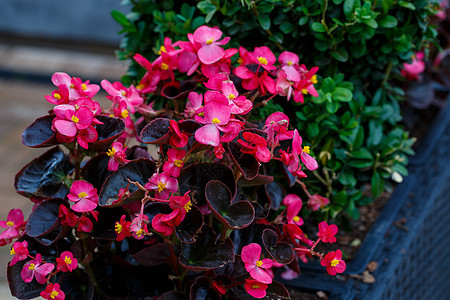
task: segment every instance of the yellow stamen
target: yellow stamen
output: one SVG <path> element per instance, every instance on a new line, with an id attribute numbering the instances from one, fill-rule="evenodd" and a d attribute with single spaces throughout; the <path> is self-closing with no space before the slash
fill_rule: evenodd
<path id="1" fill-rule="evenodd" d="M 164 70 L 168 70 L 169 68 L 169 66 L 165 63 L 161 63 L 161 69 Z"/>
<path id="2" fill-rule="evenodd" d="M 10 221 L 9 220 L 6 224 L 8 225 L 6 226 L 14 226 L 14 222 Z"/>
<path id="3" fill-rule="evenodd" d="M 333 259 L 330 264 L 333 268 L 334 267 L 338 265 L 339 264 L 339 260 L 335 259 Z"/>
<path id="4" fill-rule="evenodd" d="M 213 118 L 212 121 L 213 124 L 219 124 L 220 122 L 221 121 L 217 118 Z"/>
<path id="5" fill-rule="evenodd" d="M 260 287 L 261 286 L 257 284 L 253 284 L 251 285 L 252 289 L 259 289 Z"/>
<path id="6" fill-rule="evenodd" d="M 214 39 L 210 39 L 208 40 L 207 40 L 206 44 L 210 45 L 211 44 L 214 42 Z"/>
<path id="7" fill-rule="evenodd" d="M 71 83 L 70 88 L 74 89 L 72 88 L 75 88 L 75 86 L 76 85 L 72 84 Z"/>
<path id="8" fill-rule="evenodd" d="M 141 90 L 146 86 L 144 84 L 140 84 L 137 86 L 135 87 L 139 90 Z"/>
<path id="9" fill-rule="evenodd" d="M 256 262 L 256 266 L 259 267 L 261 267 L 263 264 L 262 260 L 260 260 Z"/>
<path id="10" fill-rule="evenodd" d="M 54 93 L 53 97 L 58 100 L 60 100 L 61 99 L 61 95 L 58 93 Z"/>
<path id="11" fill-rule="evenodd" d="M 231 100 L 235 99 L 235 95 L 231 93 L 228 95 L 228 99 Z"/>
<path id="12" fill-rule="evenodd" d="M 77 110 L 81 107 L 77 104 L 74 105 L 75 110 Z"/>
<path id="13" fill-rule="evenodd" d="M 123 226 L 119 223 L 117 222 L 115 225 L 115 231 L 118 235 L 119 234 L 123 231 Z"/>
<path id="14" fill-rule="evenodd" d="M 304 146 L 302 151 L 308 154 L 310 153 L 310 147 L 308 146 Z"/>
<path id="15" fill-rule="evenodd" d="M 175 160 L 174 163 L 175 166 L 179 168 L 183 166 L 183 160 Z"/>
<path id="16" fill-rule="evenodd" d="M 289 66 L 293 65 L 294 64 L 290 61 L 288 61 L 287 64 Z"/>
<path id="17" fill-rule="evenodd" d="M 308 94 L 308 93 L 307 89 L 302 89 L 301 91 L 304 95 Z"/>
<path id="18" fill-rule="evenodd" d="M 107 150 L 106 154 L 110 157 L 114 156 L 116 152 L 116 149 L 115 148 L 111 148 Z"/>
<path id="19" fill-rule="evenodd" d="M 34 263 L 30 263 L 29 267 L 28 265 L 29 270 L 34 270 L 36 266 L 35 265 Z"/>
<path id="20" fill-rule="evenodd" d="M 81 87 L 83 91 L 87 89 L 87 88 L 86 84 L 82 84 Z"/>
<path id="21" fill-rule="evenodd" d="M 54 299 L 58 296 L 59 292 L 57 291 L 52 291 L 50 295 L 50 298 Z"/>
<path id="22" fill-rule="evenodd" d="M 188 212 L 189 212 L 190 209 L 191 211 L 192 206 L 192 202 L 190 201 L 188 201 L 184 206 L 185 211 Z"/>
<path id="23" fill-rule="evenodd" d="M 80 198 L 84 198 L 87 197 L 87 193 L 86 192 L 82 192 L 78 194 L 79 199 Z"/>
<path id="24" fill-rule="evenodd" d="M 16 253 L 13 247 L 10 251 L 10 255 L 15 255 Z"/>
<path id="25" fill-rule="evenodd" d="M 157 186 L 158 188 L 158 192 L 161 193 L 166 187 L 166 183 L 160 182 L 159 182 Z"/>
<path id="26" fill-rule="evenodd" d="M 143 229 L 139 229 L 136 233 L 137 236 L 140 237 L 145 234 L 145 231 Z"/>
<path id="27" fill-rule="evenodd" d="M 65 255 L 64 262 L 69 265 L 72 264 L 72 259 L 70 257 L 66 256 Z"/>
<path id="28" fill-rule="evenodd" d="M 257 57 L 258 60 L 260 64 L 267 65 L 268 63 L 266 58 L 262 57 Z"/>
<path id="29" fill-rule="evenodd" d="M 414 60 L 416 60 L 416 56 L 414 55 L 415 54 L 411 55 L 411 58 Z"/>
<path id="30" fill-rule="evenodd" d="M 311 79 L 311 81 L 313 84 L 317 84 L 318 83 L 317 76 L 318 75 L 313 75 Z"/>
<path id="31" fill-rule="evenodd" d="M 71 119 L 74 123 L 78 123 L 79 122 L 79 118 L 73 115 L 71 118 Z"/>
<path id="32" fill-rule="evenodd" d="M 125 119 L 126 118 L 130 115 L 129 114 L 128 109 L 127 111 L 126 109 L 122 111 L 120 115 L 121 115 L 121 117 Z"/>
<path id="33" fill-rule="evenodd" d="M 126 92 L 122 90 L 121 92 L 122 96 L 126 96 Z"/>
<path id="34" fill-rule="evenodd" d="M 167 52 L 165 46 L 163 45 L 161 46 L 160 47 L 160 51 L 159 49 L 158 55 L 161 55 L 162 52 L 166 52 L 165 53 Z"/>
<path id="35" fill-rule="evenodd" d="M 296 222 L 297 222 L 301 219 L 297 216 L 295 216 L 294 218 L 293 216 L 293 221 Z"/>
<path id="36" fill-rule="evenodd" d="M 204 113 L 202 112 L 197 114 L 199 115 L 197 116 L 203 117 L 204 115 Z"/>
<path id="37" fill-rule="evenodd" d="M 238 64 L 242 64 L 243 62 L 243 60 L 240 56 L 237 61 Z"/>

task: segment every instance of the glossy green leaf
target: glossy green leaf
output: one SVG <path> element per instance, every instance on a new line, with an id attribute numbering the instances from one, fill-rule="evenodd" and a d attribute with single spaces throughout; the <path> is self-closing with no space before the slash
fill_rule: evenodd
<path id="1" fill-rule="evenodd" d="M 315 22 L 311 24 L 311 29 L 316 32 L 326 32 L 326 28 L 325 27 L 322 23 L 316 22 Z"/>
<path id="2" fill-rule="evenodd" d="M 386 15 L 382 17 L 378 22 L 379 23 L 381 27 L 388 28 L 392 28 L 396 27 L 398 23 L 397 19 L 393 16 L 389 15 Z"/>
<path id="3" fill-rule="evenodd" d="M 271 26 L 271 21 L 269 16 L 265 14 L 259 14 L 257 18 L 259 23 L 264 30 L 269 30 Z"/>
<path id="4" fill-rule="evenodd" d="M 353 95 L 351 91 L 348 89 L 340 87 L 336 87 L 336 88 L 333 94 L 333 98 L 338 101 L 344 102 L 348 102 L 352 100 L 353 99 Z"/>

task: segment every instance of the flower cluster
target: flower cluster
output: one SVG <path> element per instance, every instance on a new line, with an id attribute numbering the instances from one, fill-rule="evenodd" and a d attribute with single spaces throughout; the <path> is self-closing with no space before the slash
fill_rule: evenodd
<path id="1" fill-rule="evenodd" d="M 243 291 L 257 298 L 264 298 L 269 290 L 284 297 L 287 290 L 273 277 L 280 270 L 284 279 L 295 278 L 301 272 L 295 262 L 317 256 L 330 274 L 342 273 L 345 267 L 340 250 L 323 255 L 314 250 L 319 242 L 334 243 L 337 227 L 323 222 L 319 224 L 318 240 L 309 240 L 300 227 L 305 223 L 300 214 L 307 209 L 317 211 L 325 207 L 330 201 L 318 194 L 311 195 L 302 179 L 319 166 L 309 145 L 303 141 L 299 130 L 291 127 L 288 114 L 279 111 L 267 113 L 265 118 L 258 119 L 259 111 L 271 101 L 295 101 L 303 104 L 305 95 L 318 96 L 315 88 L 317 67 L 309 68 L 300 64 L 298 55 L 286 51 L 276 57 L 268 47 L 224 49 L 230 38 L 223 38 L 220 29 L 201 26 L 184 41 L 173 42 L 166 38 L 157 58 L 151 62 L 138 53 L 133 57 L 146 71 L 138 84 L 127 87 L 120 82 L 100 81 L 112 105 L 103 109 L 94 98 L 101 87 L 63 73 L 53 74 L 52 81 L 59 88 L 46 98 L 54 107 L 50 115 L 40 118 L 24 132 L 24 144 L 35 147 L 61 145 L 67 148 L 66 154 L 57 146 L 34 160 L 18 173 L 15 185 L 19 193 L 32 199 L 36 203 L 27 225 L 20 210 L 13 210 L 0 225 L 9 228 L 0 235 L 4 245 L 17 238 L 11 251 L 13 258 L 9 268 L 22 268 L 20 274 L 25 283 L 35 279 L 41 286 L 40 295 L 47 299 L 64 299 L 64 282 L 68 276 L 54 276 L 60 272 L 73 272 L 79 262 L 87 276 L 80 279 L 80 293 L 89 286 L 98 287 L 96 273 L 112 277 L 104 280 L 128 280 L 137 286 L 153 281 L 139 275 L 173 278 L 177 290 L 191 290 L 182 285 L 192 285 L 191 294 L 201 287 L 219 295 L 238 295 Z M 152 269 L 163 264 L 168 265 L 173 273 L 169 276 L 162 276 Z M 46 178 L 37 187 L 28 184 L 35 176 Z M 290 184 L 280 183 L 274 172 L 285 175 Z M 130 146 L 136 141 L 154 148 L 151 156 L 145 146 Z M 139 288 L 127 291 L 136 297 L 153 296 L 139 294 Z M 162 284 L 158 293 L 173 293 Z M 56 170 L 57 176 L 48 177 L 47 170 Z M 279 242 L 281 251 L 270 251 Z M 241 267 L 250 275 L 236 276 L 230 274 L 243 274 Z M 302 199 L 305 195 L 309 199 L 304 207 Z M 46 251 L 40 250 L 39 243 L 47 246 Z M 98 269 L 108 265 L 108 271 L 102 272 Z M 99 289 L 94 292 L 100 296 L 105 292 Z M 133 270 L 122 274 L 123 267 Z M 201 272 L 191 276 L 189 270 Z M 30 134 L 34 143 L 27 141 Z"/>

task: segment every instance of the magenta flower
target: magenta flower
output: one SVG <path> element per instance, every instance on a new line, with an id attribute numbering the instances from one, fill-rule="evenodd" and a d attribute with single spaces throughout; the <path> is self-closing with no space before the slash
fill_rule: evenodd
<path id="1" fill-rule="evenodd" d="M 116 103 L 118 103 L 121 101 L 125 101 L 130 112 L 135 113 L 135 107 L 141 105 L 143 102 L 143 98 L 139 94 L 136 88 L 132 85 L 128 88 L 124 87 L 122 83 L 118 82 L 111 83 L 105 79 L 101 81 L 102 88 L 110 95 L 106 97 Z"/>
<path id="2" fill-rule="evenodd" d="M 267 258 L 260 260 L 261 252 L 261 246 L 256 243 L 252 243 L 242 248 L 241 257 L 242 260 L 245 264 L 245 269 L 249 272 L 253 279 L 263 283 L 268 284 L 272 283 L 272 277 L 266 271 L 262 269 L 268 269 L 272 267 L 273 263 L 271 259 Z"/>
<path id="3" fill-rule="evenodd" d="M 61 290 L 60 289 L 60 285 L 57 283 L 49 283 L 51 284 L 47 285 L 46 289 L 40 293 L 40 296 L 48 300 L 64 300 L 65 298 L 65 293 Z"/>
<path id="4" fill-rule="evenodd" d="M 94 119 L 94 115 L 90 109 L 84 106 L 83 106 L 78 109 L 70 105 L 62 105 L 55 107 L 54 111 L 57 116 L 53 122 L 53 124 L 57 131 L 63 135 L 70 137 L 73 137 L 77 134 L 78 130 L 82 130 L 88 128 L 92 123 Z M 62 113 L 65 115 L 62 118 Z"/>
<path id="5" fill-rule="evenodd" d="M 267 118 L 265 122 L 264 131 L 267 135 L 268 145 L 274 147 L 278 145 L 279 141 L 293 138 L 293 131 L 288 131 L 287 129 L 289 125 L 289 119 L 284 113 L 278 112 L 274 112 Z"/>
<path id="6" fill-rule="evenodd" d="M 171 134 L 169 140 L 169 142 L 172 147 L 176 147 L 181 148 L 187 145 L 188 139 L 188 135 L 180 131 L 178 123 L 174 120 L 170 120 L 170 123 L 169 130 Z"/>
<path id="7" fill-rule="evenodd" d="M 69 91 L 66 85 L 59 85 L 57 90 L 53 90 L 52 95 L 46 95 L 44 96 L 47 101 L 55 105 L 68 104 L 69 102 Z"/>
<path id="8" fill-rule="evenodd" d="M 59 208 L 59 210 L 58 217 L 61 218 L 61 224 L 67 226 L 72 227 L 72 228 L 76 226 L 78 222 L 78 217 L 74 213 L 70 211 L 70 209 L 66 207 L 67 206 L 61 204 Z"/>
<path id="9" fill-rule="evenodd" d="M 231 113 L 230 108 L 228 104 L 228 100 L 222 94 L 218 92 L 208 91 L 205 95 L 205 106 L 200 110 L 204 113 L 204 117 L 201 117 L 198 115 L 195 116 L 195 120 L 200 123 L 206 125 L 196 130 L 195 134 L 195 138 L 199 143 L 216 147 L 220 142 L 220 134 L 219 130 L 223 131 L 223 128 L 221 126 L 227 125 L 230 119 Z"/>
<path id="10" fill-rule="evenodd" d="M 220 40 L 222 36 L 222 32 L 217 28 L 211 28 L 205 25 L 203 25 L 196 29 L 193 34 L 193 38 L 195 42 L 200 43 L 201 47 L 198 51 L 198 57 L 201 62 L 205 64 L 212 64 L 218 61 L 225 55 L 225 50 L 218 45 L 225 45 L 231 39 L 228 37 Z"/>
<path id="11" fill-rule="evenodd" d="M 46 279 L 45 277 L 54 269 L 54 265 L 50 263 L 42 263 L 42 258 L 41 254 L 38 253 L 35 260 L 32 260 L 25 263 L 21 272 L 21 276 L 24 281 L 28 283 L 32 281 L 34 277 L 35 277 L 38 282 L 42 284 L 46 283 Z"/>
<path id="12" fill-rule="evenodd" d="M 80 78 L 72 77 L 65 73 L 57 72 L 52 75 L 52 81 L 55 86 L 60 87 L 60 85 L 65 85 L 69 92 L 69 100 L 76 100 L 82 97 L 88 97 L 92 98 L 96 95 L 100 88 L 97 84 L 92 84 L 88 81 L 83 82 Z"/>
<path id="13" fill-rule="evenodd" d="M 178 150 L 174 148 L 172 148 L 167 151 L 167 155 L 168 159 L 164 164 L 163 166 L 163 170 L 164 172 L 168 172 L 171 176 L 176 177 L 178 177 L 182 168 L 183 168 L 184 163 L 183 159 L 186 153 L 186 151 L 182 150 Z"/>
<path id="14" fill-rule="evenodd" d="M 317 235 L 320 238 L 322 242 L 327 243 L 333 243 L 337 241 L 337 240 L 335 236 L 336 235 L 338 231 L 338 227 L 334 224 L 328 225 L 327 222 L 323 221 L 318 224 L 319 231 Z"/>
<path id="15" fill-rule="evenodd" d="M 316 160 L 312 157 L 309 155 L 310 149 L 309 145 L 302 148 L 302 139 L 299 135 L 297 129 L 295 129 L 292 144 L 292 153 L 296 155 L 300 155 L 301 160 L 309 170 L 314 170 L 318 168 L 318 164 Z"/>
<path id="16" fill-rule="evenodd" d="M 286 218 L 287 218 L 288 223 L 293 223 L 299 226 L 303 225 L 304 222 L 303 219 L 298 216 L 298 214 L 300 211 L 302 207 L 302 202 L 301 198 L 297 195 L 293 194 L 288 194 L 283 200 L 283 204 L 287 206 Z"/>
<path id="17" fill-rule="evenodd" d="M 414 55 L 412 55 L 412 62 L 410 63 L 403 63 L 403 68 L 405 68 L 401 70 L 401 75 L 408 79 L 409 80 L 418 80 L 419 78 L 419 74 L 421 74 L 425 69 L 424 54 L 423 52 L 418 52 Z"/>
<path id="18" fill-rule="evenodd" d="M 251 279 L 246 279 L 246 281 L 244 285 L 245 290 L 253 297 L 256 298 L 264 298 L 266 295 L 266 289 L 268 288 L 267 284 Z"/>
<path id="19" fill-rule="evenodd" d="M 9 265 L 12 266 L 18 262 L 18 261 L 25 260 L 28 256 L 29 252 L 27 248 L 28 246 L 27 240 L 22 242 L 15 242 L 10 252 L 11 255 L 14 255 Z"/>
<path id="20" fill-rule="evenodd" d="M 184 114 L 186 118 L 191 118 L 195 115 L 197 110 L 203 106 L 203 95 L 195 92 L 190 92 L 188 95 L 188 100 L 186 104 L 185 113 L 186 114 Z"/>
<path id="21" fill-rule="evenodd" d="M 72 271 L 77 268 L 78 263 L 77 259 L 73 257 L 73 254 L 69 251 L 65 251 L 61 253 L 60 257 L 56 258 L 57 266 L 57 270 L 64 272 Z"/>
<path id="22" fill-rule="evenodd" d="M 116 222 L 115 225 L 115 232 L 117 235 L 116 239 L 117 241 L 121 241 L 130 236 L 131 236 L 130 228 L 131 224 L 131 222 L 130 221 L 126 221 L 126 216 L 124 215 L 122 215 L 120 221 Z"/>
<path id="23" fill-rule="evenodd" d="M 256 134 L 249 132 L 245 132 L 241 135 L 244 137 L 245 141 L 238 139 L 237 142 L 242 146 L 240 151 L 244 153 L 253 154 L 259 160 L 257 161 L 266 162 L 270 161 L 271 157 L 271 153 L 267 147 L 267 141 L 262 137 Z"/>
<path id="24" fill-rule="evenodd" d="M 276 58 L 275 56 L 270 49 L 266 46 L 261 46 L 263 47 L 255 47 L 253 52 L 252 55 L 255 59 L 254 62 L 265 69 L 265 70 L 270 71 L 277 69 L 274 65 L 275 61 L 276 63 Z"/>
<path id="25" fill-rule="evenodd" d="M 72 206 L 72 210 L 79 212 L 87 212 L 91 211 L 97 207 L 98 203 L 98 198 L 97 189 L 93 187 L 93 185 L 88 182 L 81 180 L 76 180 L 72 185 L 70 189 L 70 194 L 67 196 L 70 201 L 77 202 Z"/>
<path id="26" fill-rule="evenodd" d="M 93 228 L 93 224 L 91 220 L 88 218 L 84 216 L 81 216 L 79 219 L 79 221 L 77 227 L 77 231 L 86 232 L 91 232 Z"/>
<path id="27" fill-rule="evenodd" d="M 78 132 L 77 136 L 76 137 L 78 143 L 82 148 L 87 149 L 88 149 L 88 143 L 90 143 L 95 142 L 98 138 L 98 134 L 96 130 L 93 126 L 89 126 L 89 127 Z"/>
<path id="28" fill-rule="evenodd" d="M 252 108 L 252 102 L 244 96 L 240 96 L 232 81 L 230 80 L 226 80 L 221 83 L 221 93 L 228 99 L 232 114 L 241 114 L 243 115 L 248 113 Z"/>
<path id="29" fill-rule="evenodd" d="M 130 232 L 132 233 L 133 237 L 139 240 L 144 238 L 148 233 L 148 227 L 147 229 L 148 220 L 148 216 L 140 213 L 132 220 L 130 227 Z"/>
<path id="30" fill-rule="evenodd" d="M 155 173 L 149 180 L 149 181 L 145 186 L 146 189 L 151 190 L 156 190 L 155 198 L 165 200 L 169 198 L 170 193 L 175 193 L 178 189 L 178 182 L 176 178 L 170 177 L 170 174 L 167 172 L 163 172 L 159 174 Z"/>
<path id="31" fill-rule="evenodd" d="M 178 211 L 174 210 L 169 214 L 163 214 L 161 213 L 156 215 L 152 220 L 152 226 L 154 230 L 160 232 L 162 235 L 167 236 L 171 235 L 175 228 L 175 226 L 179 225 L 181 222 L 181 216 Z"/>
<path id="32" fill-rule="evenodd" d="M 299 60 L 298 56 L 294 53 L 287 51 L 283 51 L 278 58 L 279 61 L 282 65 L 281 69 L 285 72 L 287 80 L 296 82 L 300 81 L 300 74 L 298 65 L 299 61 Z"/>
<path id="33" fill-rule="evenodd" d="M 336 275 L 337 273 L 341 273 L 345 271 L 346 267 L 346 263 L 342 260 L 342 253 L 340 249 L 338 249 L 338 250 L 330 252 L 327 254 L 325 256 L 321 261 L 321 265 L 326 267 L 327 271 L 330 275 Z"/>
<path id="34" fill-rule="evenodd" d="M 118 168 L 119 164 L 122 164 L 128 162 L 125 152 L 127 148 L 128 147 L 123 147 L 122 143 L 118 142 L 113 142 L 110 149 L 106 152 L 107 154 L 110 158 L 108 162 L 108 170 L 111 171 L 116 171 Z"/>
<path id="35" fill-rule="evenodd" d="M 316 211 L 330 203 L 329 199 L 324 197 L 317 194 L 313 194 L 308 200 L 307 205 L 308 209 L 310 209 L 314 211 Z"/>
<path id="36" fill-rule="evenodd" d="M 309 70 L 307 70 L 303 64 L 300 68 L 301 76 L 301 80 L 295 83 L 294 88 L 294 101 L 298 103 L 298 102 L 303 103 L 304 101 L 304 95 L 310 94 L 311 96 L 318 97 L 318 93 L 314 86 L 318 82 L 315 74 L 318 70 L 318 67 L 314 67 Z"/>
<path id="37" fill-rule="evenodd" d="M 24 218 L 23 213 L 20 209 L 11 209 L 8 214 L 7 219 L 5 222 L 4 220 L 0 221 L 0 227 L 4 228 L 8 228 L 0 234 L 0 239 L 10 239 L 15 238 L 20 236 L 20 233 L 26 224 L 26 222 L 24 222 Z"/>

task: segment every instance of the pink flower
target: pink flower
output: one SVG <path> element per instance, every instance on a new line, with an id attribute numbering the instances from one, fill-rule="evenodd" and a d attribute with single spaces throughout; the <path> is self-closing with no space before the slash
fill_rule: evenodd
<path id="1" fill-rule="evenodd" d="M 76 180 L 72 185 L 70 189 L 70 194 L 67 196 L 70 201 L 77 202 L 72 206 L 72 210 L 79 212 L 87 212 L 91 211 L 97 207 L 98 203 L 98 198 L 97 189 L 93 187 L 93 185 L 85 181 L 81 180 Z"/>
<path id="2" fill-rule="evenodd" d="M 171 176 L 175 177 L 179 177 L 180 171 L 183 167 L 184 163 L 183 159 L 186 153 L 187 152 L 183 150 L 179 150 L 172 148 L 167 151 L 167 155 L 168 159 L 164 164 L 163 166 L 163 170 L 164 172 L 168 172 Z"/>
<path id="3" fill-rule="evenodd" d="M 275 112 L 268 116 L 265 122 L 264 131 L 267 135 L 268 145 L 274 147 L 278 145 L 279 141 L 293 138 L 293 131 L 288 131 L 287 129 L 289 125 L 289 119 L 284 113 L 280 112 Z"/>
<path id="4" fill-rule="evenodd" d="M 60 257 L 56 258 L 57 266 L 57 270 L 64 272 L 72 271 L 77 268 L 78 263 L 77 259 L 73 257 L 73 254 L 69 251 L 65 251 L 61 253 Z"/>
<path id="5" fill-rule="evenodd" d="M 338 250 L 330 252 L 327 254 L 325 256 L 321 261 L 321 265 L 326 267 L 327 271 L 330 275 L 336 275 L 337 273 L 341 273 L 345 271 L 346 267 L 346 263 L 342 260 L 342 254 L 340 249 L 338 249 Z"/>
<path id="6" fill-rule="evenodd" d="M 277 69 L 274 65 L 275 61 L 276 63 L 276 58 L 275 56 L 270 49 L 266 46 L 261 46 L 263 47 L 255 47 L 253 52 L 252 55 L 255 59 L 254 62 L 265 69 L 265 70 L 270 71 Z"/>
<path id="7" fill-rule="evenodd" d="M 327 243 L 333 243 L 337 241 L 336 237 L 334 236 L 336 235 L 338 231 L 338 227 L 334 224 L 328 225 L 327 222 L 323 221 L 318 224 L 319 231 L 317 235 L 321 240 L 322 242 Z"/>
<path id="8" fill-rule="evenodd" d="M 203 95 L 195 92 L 190 92 L 188 95 L 188 100 L 186 104 L 185 114 L 184 114 L 186 118 L 191 118 L 195 115 L 197 110 L 203 106 Z"/>
<path id="9" fill-rule="evenodd" d="M 156 215 L 152 220 L 152 227 L 157 231 L 161 233 L 162 235 L 167 236 L 171 235 L 174 230 L 175 226 L 179 225 L 181 222 L 181 216 L 178 211 L 173 211 L 169 214 L 163 214 L 161 213 Z"/>
<path id="10" fill-rule="evenodd" d="M 302 207 L 302 202 L 301 198 L 297 195 L 293 194 L 288 194 L 283 200 L 283 204 L 287 206 L 287 211 L 286 216 L 288 223 L 293 223 L 299 226 L 303 225 L 303 219 L 298 216 L 298 214 L 300 211 Z"/>
<path id="11" fill-rule="evenodd" d="M 292 144 L 292 153 L 296 155 L 300 155 L 301 160 L 309 170 L 314 170 L 318 168 L 318 164 L 316 160 L 312 157 L 309 155 L 310 149 L 309 145 L 302 148 L 302 139 L 299 135 L 297 129 L 295 129 Z"/>
<path id="12" fill-rule="evenodd" d="M 199 43 L 201 46 L 198 52 L 198 57 L 201 62 L 205 64 L 212 64 L 218 61 L 225 55 L 225 51 L 217 45 L 225 45 L 231 39 L 228 37 L 221 40 L 220 39 L 222 36 L 222 32 L 217 28 L 211 28 L 205 25 L 203 25 L 196 29 L 193 34 L 193 38 L 195 42 Z"/>
<path id="13" fill-rule="evenodd" d="M 9 265 L 12 266 L 18 262 L 18 261 L 25 260 L 28 256 L 29 252 L 27 248 L 28 246 L 27 240 L 22 242 L 15 242 L 10 252 L 11 255 L 14 255 Z"/>
<path id="14" fill-rule="evenodd" d="M 91 232 L 93 228 L 93 224 L 91 220 L 88 218 L 84 216 L 81 216 L 78 223 L 77 227 L 77 231 L 87 232 Z"/>
<path id="15" fill-rule="evenodd" d="M 302 79 L 294 84 L 294 101 L 298 103 L 298 102 L 303 103 L 304 101 L 304 95 L 310 94 L 311 96 L 318 97 L 318 93 L 314 86 L 317 82 L 317 75 L 313 75 L 318 71 L 318 67 L 314 67 L 309 70 L 308 71 L 304 65 L 300 66 L 301 78 Z"/>
<path id="16" fill-rule="evenodd" d="M 0 234 L 0 239 L 10 239 L 18 237 L 21 235 L 21 231 L 25 228 L 26 222 L 24 222 L 24 218 L 23 213 L 20 209 L 13 209 L 9 211 L 6 221 L 0 221 L 0 227 L 4 228 L 8 228 Z"/>
<path id="17" fill-rule="evenodd" d="M 24 281 L 28 283 L 32 281 L 34 277 L 35 277 L 38 282 L 42 284 L 46 283 L 46 279 L 45 277 L 54 269 L 54 265 L 50 263 L 42 263 L 42 258 L 41 254 L 38 253 L 35 260 L 32 260 L 25 263 L 21 272 L 21 276 Z"/>
<path id="18" fill-rule="evenodd" d="M 266 289 L 268 288 L 267 284 L 264 283 L 257 280 L 250 279 L 246 279 L 246 281 L 244 285 L 245 290 L 253 297 L 256 298 L 264 298 L 266 295 Z"/>
<path id="19" fill-rule="evenodd" d="M 97 84 L 88 84 L 91 82 L 87 81 L 83 82 L 80 78 L 72 77 L 65 73 L 57 72 L 52 75 L 52 81 L 55 86 L 60 87 L 61 85 L 65 85 L 69 92 L 69 100 L 76 100 L 82 97 L 93 97 L 96 95 L 100 88 Z"/>
<path id="20" fill-rule="evenodd" d="M 177 226 L 184 220 L 186 213 L 190 211 L 192 207 L 192 203 L 189 195 L 190 191 L 188 191 L 182 196 L 171 196 L 169 200 L 169 206 L 175 211 L 179 211 L 177 212 L 181 215 L 180 220 L 174 223 L 176 227 Z"/>
<path id="21" fill-rule="evenodd" d="M 262 137 L 256 134 L 249 132 L 244 132 L 242 135 L 246 141 L 239 139 L 237 141 L 242 147 L 240 151 L 244 153 L 254 154 L 258 161 L 266 162 L 270 161 L 271 157 L 271 153 L 267 147 L 267 141 Z"/>
<path id="22" fill-rule="evenodd" d="M 78 216 L 71 212 L 69 208 L 68 208 L 64 205 L 60 205 L 59 210 L 58 217 L 61 218 L 61 224 L 67 226 L 72 227 L 72 228 L 76 226 L 78 222 Z"/>
<path id="23" fill-rule="evenodd" d="M 423 52 L 417 52 L 416 54 L 412 56 L 412 62 L 410 63 L 403 63 L 404 70 L 403 68 L 401 71 L 401 75 L 408 79 L 409 80 L 418 80 L 419 78 L 419 74 L 423 72 L 425 69 L 424 54 Z"/>
<path id="24" fill-rule="evenodd" d="M 298 69 L 299 58 L 296 54 L 288 51 L 283 51 L 278 58 L 279 61 L 282 65 L 281 69 L 285 72 L 287 80 L 292 81 L 298 82 L 300 79 L 300 73 Z"/>
<path id="25" fill-rule="evenodd" d="M 308 209 L 313 209 L 311 210 L 316 211 L 325 206 L 329 204 L 329 199 L 324 197 L 317 194 L 313 194 L 308 200 L 307 205 Z"/>
<path id="26" fill-rule="evenodd" d="M 108 80 L 104 79 L 101 82 L 101 87 L 110 95 L 106 97 L 116 103 L 118 103 L 121 101 L 125 101 L 129 110 L 133 113 L 135 113 L 135 107 L 141 105 L 143 102 L 143 98 L 139 94 L 136 88 L 132 85 L 128 88 L 124 87 L 121 82 L 115 82 L 111 84 Z"/>
<path id="27" fill-rule="evenodd" d="M 53 124 L 56 130 L 63 135 L 70 137 L 73 137 L 77 134 L 78 130 L 82 130 L 88 128 L 92 123 L 94 119 L 94 115 L 90 109 L 83 106 L 77 109 L 71 105 L 59 105 L 54 108 L 54 110 L 56 117 L 53 122 Z"/>
<path id="28" fill-rule="evenodd" d="M 60 285 L 57 283 L 49 283 L 51 284 L 47 285 L 46 289 L 40 293 L 40 296 L 48 300 L 64 300 L 65 298 L 65 293 L 61 290 L 60 289 Z"/>
<path id="29" fill-rule="evenodd" d="M 130 230 L 134 238 L 138 239 L 138 240 L 142 239 L 148 234 L 148 230 L 147 226 L 148 222 L 148 216 L 140 213 L 132 220 L 130 227 Z"/>
<path id="30" fill-rule="evenodd" d="M 261 252 L 261 246 L 256 243 L 252 243 L 242 248 L 241 257 L 242 260 L 245 264 L 245 269 L 249 272 L 253 279 L 263 283 L 268 284 L 272 283 L 272 277 L 263 269 L 267 269 L 271 268 L 273 264 L 272 260 L 268 258 L 260 260 Z"/>
<path id="31" fill-rule="evenodd" d="M 292 280 L 298 277 L 299 275 L 298 273 L 293 270 L 288 268 L 288 269 L 281 274 L 281 277 L 285 280 Z"/>
<path id="32" fill-rule="evenodd" d="M 175 193 L 178 189 L 178 182 L 176 178 L 170 177 L 170 174 L 166 172 L 163 172 L 160 174 L 155 173 L 149 180 L 149 183 L 145 184 L 145 188 L 149 190 L 156 190 L 155 198 L 165 200 L 169 198 L 170 193 Z"/>
<path id="33" fill-rule="evenodd" d="M 113 142 L 110 149 L 106 152 L 107 154 L 110 158 L 108 162 L 108 170 L 111 171 L 116 171 L 118 168 L 119 164 L 122 164 L 128 162 L 125 152 L 127 148 L 126 147 L 124 148 L 121 142 Z"/>
<path id="34" fill-rule="evenodd" d="M 53 91 L 51 97 L 50 95 L 46 95 L 44 96 L 47 101 L 51 103 L 56 105 L 67 104 L 69 103 L 69 91 L 66 85 L 60 85 L 59 84 L 58 89 Z"/>
<path id="35" fill-rule="evenodd" d="M 170 125 L 169 130 L 171 134 L 169 141 L 172 147 L 176 147 L 181 148 L 187 145 L 188 139 L 188 135 L 185 133 L 181 132 L 177 123 L 175 120 L 170 120 Z"/>
<path id="36" fill-rule="evenodd" d="M 252 102 L 244 96 L 240 96 L 232 81 L 230 80 L 226 80 L 221 83 L 221 93 L 228 99 L 232 114 L 238 114 L 242 115 L 247 114 L 251 110 L 252 106 Z"/>
<path id="37" fill-rule="evenodd" d="M 126 221 L 126 216 L 124 215 L 122 215 L 120 221 L 116 222 L 115 225 L 115 232 L 117 235 L 116 239 L 117 241 L 121 241 L 130 236 L 131 236 L 130 228 L 131 224 L 131 222 L 130 221 Z"/>

